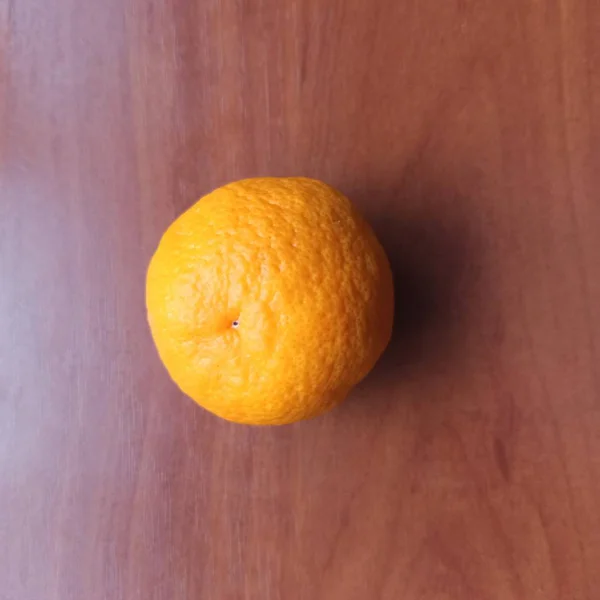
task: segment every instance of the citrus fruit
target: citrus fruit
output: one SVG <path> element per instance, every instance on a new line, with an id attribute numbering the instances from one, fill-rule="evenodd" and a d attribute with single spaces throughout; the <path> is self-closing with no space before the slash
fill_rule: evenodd
<path id="1" fill-rule="evenodd" d="M 210 412 L 232 421 L 251 424 L 284 424 L 321 414 L 340 402 L 372 368 L 390 340 L 393 316 L 393 282 L 388 260 L 375 235 L 344 195 L 322 182 L 305 178 L 256 178 L 229 184 L 205 196 L 172 223 L 162 238 L 148 268 L 146 294 L 149 324 L 158 352 L 169 373 L 181 390 Z"/>

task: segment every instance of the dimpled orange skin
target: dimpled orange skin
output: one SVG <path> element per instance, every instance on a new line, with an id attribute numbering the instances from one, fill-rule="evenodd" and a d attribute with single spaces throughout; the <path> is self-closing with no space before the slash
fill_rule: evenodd
<path id="1" fill-rule="evenodd" d="M 183 392 L 212 413 L 234 422 L 260 425 L 289 423 L 319 415 L 341 402 L 352 388 L 370 371 L 390 340 L 393 317 L 393 282 L 388 260 L 373 232 L 344 195 L 322 182 L 305 178 L 256 178 L 229 184 L 205 196 L 174 222 L 165 233 L 151 261 L 147 276 L 147 309 L 150 328 L 160 356 L 170 375 Z"/>

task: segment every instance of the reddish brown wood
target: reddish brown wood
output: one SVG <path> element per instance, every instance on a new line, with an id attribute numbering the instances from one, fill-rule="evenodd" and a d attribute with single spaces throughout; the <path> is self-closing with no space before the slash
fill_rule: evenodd
<path id="1" fill-rule="evenodd" d="M 597 600 L 600 596 L 600 200 L 600 4 L 591 1 L 395 0 L 222 0 L 0 0 L 0 599 L 5 600 L 444 600 Z M 159 363 L 144 320 L 144 270 L 164 227 L 199 196 L 228 180 L 261 174 L 302 174 L 324 179 L 351 195 L 380 233 L 397 274 L 398 322 L 392 348 L 373 374 L 343 407 L 315 421 L 277 429 L 254 429 L 220 422 L 180 395 Z"/>

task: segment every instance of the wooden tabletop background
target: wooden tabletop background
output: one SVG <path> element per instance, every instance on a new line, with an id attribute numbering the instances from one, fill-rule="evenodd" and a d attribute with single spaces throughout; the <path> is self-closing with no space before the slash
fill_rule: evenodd
<path id="1" fill-rule="evenodd" d="M 598 600 L 600 595 L 600 4 L 591 0 L 130 0 L 0 0 L 0 599 L 18 600 Z M 220 422 L 179 393 L 158 360 L 145 322 L 144 271 L 162 232 L 176 215 L 213 187 L 246 176 L 300 174 L 324 179 L 349 194 L 377 230 L 394 266 L 398 299 L 394 341 L 376 370 L 339 409 L 314 421 L 278 428 L 252 428 Z"/>

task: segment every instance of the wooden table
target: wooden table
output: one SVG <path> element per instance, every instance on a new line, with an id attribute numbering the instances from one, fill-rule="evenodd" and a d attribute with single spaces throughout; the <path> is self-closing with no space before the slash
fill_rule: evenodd
<path id="1" fill-rule="evenodd" d="M 0 0 L 0 599 L 6 600 L 593 600 L 600 598 L 600 16 L 600 3 L 589 0 L 329 0 Z M 395 336 L 386 357 L 346 404 L 322 419 L 283 428 L 247 428 L 216 420 L 180 394 L 160 365 L 145 322 L 144 285 L 146 265 L 166 225 L 201 195 L 230 179 L 266 175 L 302 174 L 327 180 L 349 194 L 378 231 L 395 267 L 398 300 Z"/>

